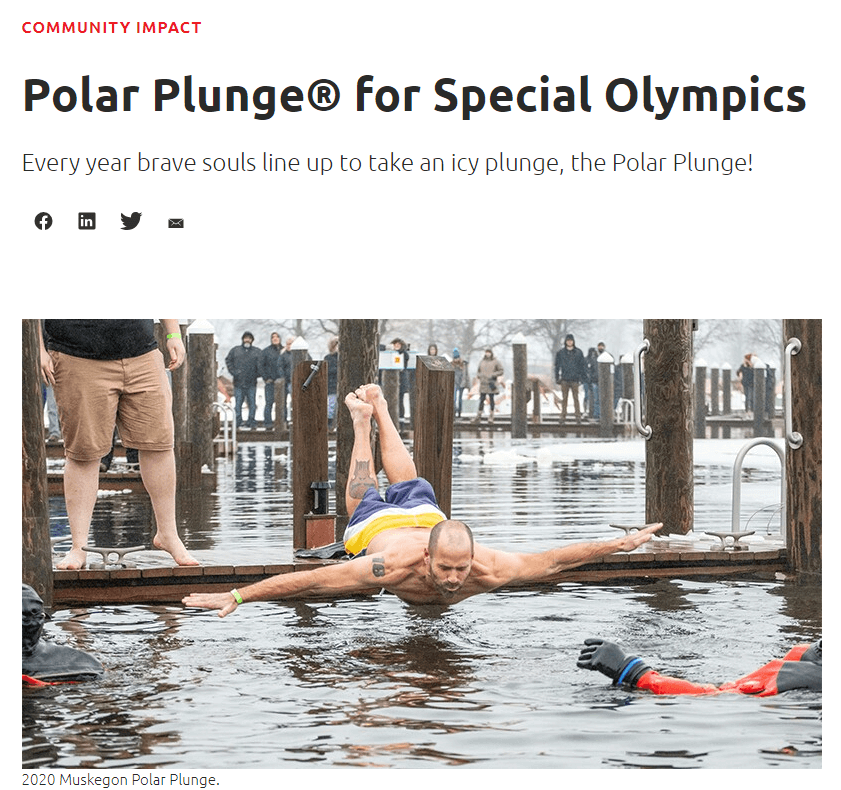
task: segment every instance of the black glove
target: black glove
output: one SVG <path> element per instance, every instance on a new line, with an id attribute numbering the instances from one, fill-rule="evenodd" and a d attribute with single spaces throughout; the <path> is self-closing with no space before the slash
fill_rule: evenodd
<path id="1" fill-rule="evenodd" d="M 587 638 L 585 642 L 577 662 L 579 668 L 599 671 L 612 679 L 615 685 L 623 684 L 635 687 L 638 681 L 650 668 L 640 658 L 626 655 L 622 649 L 614 643 L 606 641 L 600 638 Z"/>

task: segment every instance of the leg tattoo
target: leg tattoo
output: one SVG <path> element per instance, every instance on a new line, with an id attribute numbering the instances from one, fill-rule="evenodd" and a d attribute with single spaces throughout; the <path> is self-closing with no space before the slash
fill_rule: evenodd
<path id="1" fill-rule="evenodd" d="M 356 461 L 356 466 L 353 475 L 348 484 L 348 491 L 353 499 L 361 499 L 367 489 L 377 487 L 377 481 L 372 475 L 370 469 L 370 461 L 366 460 Z"/>

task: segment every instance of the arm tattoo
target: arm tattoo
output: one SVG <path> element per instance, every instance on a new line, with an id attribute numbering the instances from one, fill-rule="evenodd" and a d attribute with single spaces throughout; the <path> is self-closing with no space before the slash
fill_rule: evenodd
<path id="1" fill-rule="evenodd" d="M 379 578 L 385 575 L 384 557 L 375 557 L 372 561 L 372 571 L 374 576 Z"/>
<path id="2" fill-rule="evenodd" d="M 348 484 L 348 490 L 351 496 L 355 499 L 361 499 L 365 492 L 370 488 L 376 488 L 377 484 L 376 479 L 371 475 L 369 467 L 371 463 L 367 460 L 357 460 L 353 474 Z"/>

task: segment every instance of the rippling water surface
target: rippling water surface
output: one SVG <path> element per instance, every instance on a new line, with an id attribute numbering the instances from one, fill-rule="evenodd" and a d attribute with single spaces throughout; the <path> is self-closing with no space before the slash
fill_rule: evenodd
<path id="1" fill-rule="evenodd" d="M 108 670 L 102 681 L 23 691 L 23 765 L 30 768 L 183 769 L 350 767 L 608 768 L 612 767 L 821 768 L 822 695 L 803 691 L 762 699 L 731 695 L 708 697 L 663 697 L 612 688 L 604 676 L 574 667 L 583 639 L 597 635 L 616 641 L 662 672 L 712 684 L 732 680 L 785 653 L 790 645 L 819 637 L 822 626 L 820 585 L 758 577 L 750 580 L 655 580 L 629 584 L 562 584 L 547 590 L 504 591 L 470 599 L 452 608 L 410 606 L 389 595 L 322 602 L 285 602 L 248 605 L 226 619 L 173 606 L 98 607 L 57 611 L 46 637 L 96 653 Z M 538 444 L 473 439 L 459 446 L 462 460 L 454 469 L 453 513 L 463 517 L 488 544 L 515 550 L 537 550 L 567 540 L 606 536 L 608 521 L 641 520 L 644 509 L 644 467 L 636 460 L 547 457 Z M 289 480 L 281 446 L 246 445 L 239 448 L 238 475 L 220 472 L 219 487 L 184 522 L 191 546 L 271 561 L 288 557 Z M 707 529 L 729 527 L 730 469 L 712 466 L 697 470 L 696 508 Z M 99 532 L 144 542 L 142 497 L 122 495 L 101 500 L 97 514 Z M 746 514 L 779 497 L 779 472 L 755 468 L 742 496 Z M 53 501 L 54 530 L 61 530 L 61 500 Z"/>

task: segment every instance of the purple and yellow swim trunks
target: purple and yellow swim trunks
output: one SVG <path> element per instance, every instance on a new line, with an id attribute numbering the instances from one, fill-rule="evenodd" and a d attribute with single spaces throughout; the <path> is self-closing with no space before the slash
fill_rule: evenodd
<path id="1" fill-rule="evenodd" d="M 398 528 L 431 528 L 446 518 L 443 512 L 438 508 L 433 489 L 429 482 L 422 477 L 396 483 L 387 489 L 384 501 L 375 487 L 367 490 L 350 519 L 345 531 L 343 540 L 348 554 L 359 555 L 364 552 L 374 536 L 386 530 Z"/>

